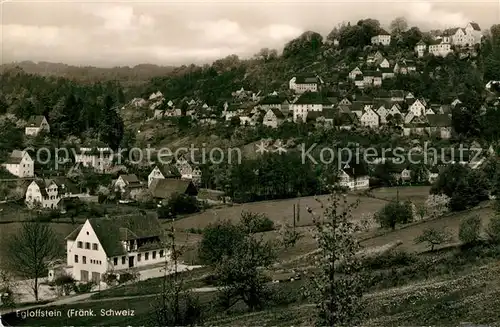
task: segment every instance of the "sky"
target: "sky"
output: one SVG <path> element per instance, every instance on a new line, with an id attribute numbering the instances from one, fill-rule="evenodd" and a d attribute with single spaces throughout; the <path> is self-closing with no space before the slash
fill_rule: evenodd
<path id="1" fill-rule="evenodd" d="M 101 67 L 133 65 L 148 63 L 168 66 L 195 63 L 207 63 L 231 54 L 236 54 L 242 58 L 249 57 L 265 47 L 281 50 L 286 42 L 298 36 L 304 31 L 313 30 L 326 36 L 331 29 L 343 21 L 355 23 L 362 18 L 377 18 L 385 28 L 395 16 L 404 16 L 411 26 L 417 26 L 422 30 L 452 27 L 464 27 L 468 21 L 477 21 L 483 30 L 500 21 L 500 0 L 463 1 L 459 0 L 423 1 L 348 0 L 344 2 L 335 0 L 298 1 L 268 0 L 226 1 L 222 0 L 146 1 L 80 1 L 0 0 L 0 31 L 0 63 L 24 60 L 58 62 L 74 65 L 91 65 Z"/>

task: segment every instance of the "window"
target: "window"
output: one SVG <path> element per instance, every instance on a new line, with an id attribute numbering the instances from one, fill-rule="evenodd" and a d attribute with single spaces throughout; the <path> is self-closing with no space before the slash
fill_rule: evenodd
<path id="1" fill-rule="evenodd" d="M 114 258 L 114 264 L 115 266 L 118 265 L 118 258 Z"/>
<path id="2" fill-rule="evenodd" d="M 80 241 L 77 242 L 77 247 L 80 248 L 84 247 L 83 246 L 83 243 Z"/>
<path id="3" fill-rule="evenodd" d="M 92 246 L 92 250 L 98 250 L 98 244 L 97 243 L 93 243 Z"/>
<path id="4" fill-rule="evenodd" d="M 82 263 L 85 264 L 86 264 L 86 256 L 82 256 Z"/>
<path id="5" fill-rule="evenodd" d="M 77 263 L 78 263 L 78 255 L 75 255 L 74 258 L 74 262 Z"/>
<path id="6" fill-rule="evenodd" d="M 122 256 L 122 265 L 124 265 L 126 261 L 126 257 L 124 256 Z"/>
<path id="7" fill-rule="evenodd" d="M 149 258 L 149 252 L 146 252 L 145 255 L 145 260 L 148 260 Z"/>
<path id="8" fill-rule="evenodd" d="M 164 251 L 162 250 L 161 249 L 159 253 L 160 257 L 164 257 Z"/>
<path id="9" fill-rule="evenodd" d="M 90 249 L 90 244 L 91 243 L 87 242 L 85 244 L 85 249 Z"/>
<path id="10" fill-rule="evenodd" d="M 140 262 L 141 260 L 141 254 L 140 252 L 137 256 L 137 261 Z"/>
<path id="11" fill-rule="evenodd" d="M 156 257 L 156 251 L 153 251 L 152 254 L 152 259 L 155 259 Z"/>

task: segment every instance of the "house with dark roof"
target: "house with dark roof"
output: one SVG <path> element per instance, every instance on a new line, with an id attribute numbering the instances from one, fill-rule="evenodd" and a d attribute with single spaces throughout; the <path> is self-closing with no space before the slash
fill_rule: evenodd
<path id="1" fill-rule="evenodd" d="M 144 189 L 144 186 L 135 174 L 128 174 L 126 175 L 120 175 L 114 184 L 114 189 L 122 194 L 122 195 L 126 194 L 133 199 L 140 191 Z"/>
<path id="2" fill-rule="evenodd" d="M 320 90 L 322 84 L 324 84 L 323 80 L 317 75 L 298 75 L 291 78 L 289 82 L 289 89 L 294 91 L 299 94 L 309 91 L 310 92 L 316 92 Z"/>
<path id="3" fill-rule="evenodd" d="M 304 92 L 291 106 L 291 110 L 293 113 L 293 121 L 296 122 L 299 120 L 305 122 L 307 117 L 308 112 L 315 111 L 322 111 L 325 106 L 332 106 L 329 102 L 327 97 L 323 97 L 320 92 Z"/>
<path id="4" fill-rule="evenodd" d="M 451 118 L 449 114 L 432 114 L 426 116 L 428 122 L 428 126 L 427 130 L 429 134 L 438 136 L 443 139 L 448 139 L 451 137 L 452 129 L 452 123 Z"/>
<path id="5" fill-rule="evenodd" d="M 390 45 L 391 39 L 391 35 L 386 31 L 382 29 L 381 28 L 377 35 L 373 36 L 371 39 L 372 46 L 373 45 L 382 45 L 386 46 Z"/>
<path id="6" fill-rule="evenodd" d="M 176 179 L 174 178 L 180 179 L 181 175 L 178 170 L 176 166 L 172 164 L 159 164 L 157 165 L 156 165 L 148 176 L 148 187 L 150 186 L 154 178 L 155 179 L 163 179 L 167 178 L 172 179 Z"/>
<path id="7" fill-rule="evenodd" d="M 37 179 L 31 182 L 26 190 L 25 199 L 25 203 L 30 208 L 38 207 L 48 209 L 59 209 L 61 199 L 71 197 L 77 197 L 82 194 L 77 187 L 66 177 L 54 177 L 49 179 Z"/>
<path id="8" fill-rule="evenodd" d="M 360 190 L 369 188 L 369 177 L 366 168 L 362 163 L 357 163 L 352 161 L 344 165 L 344 166 L 339 172 L 340 186 L 345 187 L 351 190 Z"/>
<path id="9" fill-rule="evenodd" d="M 34 161 L 30 156 L 27 151 L 13 150 L 5 163 L 2 163 L 2 165 L 7 171 L 13 175 L 21 178 L 25 178 L 34 177 Z"/>
<path id="10" fill-rule="evenodd" d="M 179 179 L 159 179 L 155 178 L 150 185 L 149 189 L 153 197 L 158 200 L 168 200 L 172 195 L 177 194 L 183 194 L 191 196 L 195 196 L 198 194 L 198 190 L 191 180 Z"/>
<path id="11" fill-rule="evenodd" d="M 287 112 L 289 110 L 289 106 L 290 104 L 287 98 L 283 96 L 275 95 L 269 95 L 262 98 L 259 102 L 259 107 L 267 112 L 268 110 L 273 108 L 279 110 L 283 112 Z"/>
<path id="12" fill-rule="evenodd" d="M 117 275 L 128 272 L 133 269 L 156 265 L 170 260 L 170 253 L 166 245 L 163 230 L 156 216 L 151 214 L 135 214 L 123 216 L 95 218 L 87 219 L 85 223 L 74 230 L 66 237 L 67 249 L 67 255 L 66 270 L 78 281 L 85 282 L 89 281 L 100 282 L 104 273 L 113 273 Z"/>
<path id="13" fill-rule="evenodd" d="M 269 108 L 263 118 L 263 120 L 262 124 L 265 126 L 271 127 L 272 128 L 276 128 L 280 125 L 285 121 L 285 117 L 281 110 L 280 110 L 276 108 Z"/>
<path id="14" fill-rule="evenodd" d="M 25 135 L 34 136 L 38 135 L 41 131 L 44 131 L 48 133 L 50 132 L 50 127 L 45 117 L 41 115 L 36 115 L 38 116 L 31 116 L 27 123 L 25 127 Z"/>

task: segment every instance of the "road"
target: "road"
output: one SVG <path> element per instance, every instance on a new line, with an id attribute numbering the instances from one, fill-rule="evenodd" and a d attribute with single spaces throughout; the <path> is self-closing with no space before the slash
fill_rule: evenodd
<path id="1" fill-rule="evenodd" d="M 88 303 L 97 302 L 102 302 L 115 301 L 126 300 L 136 298 L 145 298 L 154 297 L 162 294 L 160 293 L 156 293 L 145 295 L 140 295 L 117 297 L 106 298 L 96 299 L 91 299 L 91 296 L 99 292 L 93 292 L 79 295 L 71 296 L 64 298 L 48 303 L 44 304 L 12 309 L 8 309 L 0 311 L 0 316 L 5 315 L 20 310 L 24 311 L 27 310 L 40 309 L 38 308 L 57 306 L 72 304 Z M 217 291 L 217 287 L 202 287 L 198 288 L 190 289 L 191 292 L 198 293 L 205 293 Z"/>

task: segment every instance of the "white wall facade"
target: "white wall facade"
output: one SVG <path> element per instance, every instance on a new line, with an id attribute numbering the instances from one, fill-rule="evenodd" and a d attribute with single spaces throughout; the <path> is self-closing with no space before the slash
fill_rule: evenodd
<path id="1" fill-rule="evenodd" d="M 9 164 L 7 163 L 3 164 L 3 165 L 7 171 L 8 171 L 12 174 L 20 178 L 23 178 L 34 177 L 34 162 L 31 158 L 27 152 L 24 152 L 21 162 L 18 164 Z"/>

